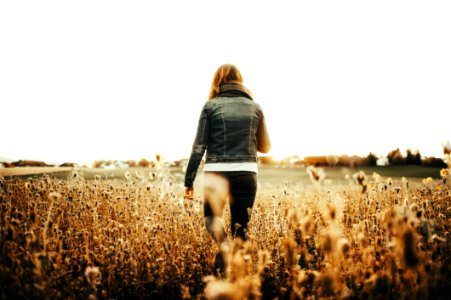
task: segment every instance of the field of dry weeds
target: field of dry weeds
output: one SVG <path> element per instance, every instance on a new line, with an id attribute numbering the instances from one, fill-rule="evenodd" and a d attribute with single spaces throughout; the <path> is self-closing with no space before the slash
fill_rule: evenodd
<path id="1" fill-rule="evenodd" d="M 260 186 L 254 208 L 246 242 L 232 241 L 224 247 L 228 264 L 226 276 L 219 275 L 212 265 L 218 249 L 205 229 L 200 196 L 190 203 L 182 199 L 180 181 L 162 167 L 150 175 L 126 172 L 123 179 L 105 179 L 100 176 L 87 180 L 76 169 L 68 180 L 47 175 L 25 179 L 14 177 L 0 179 L 0 298 L 105 299 L 141 298 L 188 299 L 194 298 L 225 299 L 289 299 L 327 297 L 338 298 L 446 298 L 451 288 L 450 258 L 451 194 L 448 170 L 442 170 L 440 179 L 427 178 L 420 182 L 411 182 L 407 179 L 394 180 L 375 174 L 357 173 L 347 179 L 347 184 L 333 184 L 323 180 L 321 171 L 313 168 L 307 170 L 313 181 L 307 184 L 282 184 L 278 186 Z M 229 213 L 226 208 L 224 222 L 230 233 Z"/>

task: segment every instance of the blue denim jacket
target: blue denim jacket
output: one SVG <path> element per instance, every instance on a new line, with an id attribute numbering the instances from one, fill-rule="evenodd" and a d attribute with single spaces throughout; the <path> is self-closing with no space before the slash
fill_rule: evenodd
<path id="1" fill-rule="evenodd" d="M 198 167 L 206 150 L 206 163 L 225 162 L 257 162 L 257 151 L 264 153 L 268 152 L 271 146 L 266 127 L 263 113 L 261 107 L 253 101 L 251 95 L 244 86 L 237 84 L 226 84 L 221 86 L 219 97 L 212 100 L 207 101 L 203 107 L 199 120 L 196 137 L 193 146 L 185 177 L 185 186 L 192 186 L 195 179 Z"/>

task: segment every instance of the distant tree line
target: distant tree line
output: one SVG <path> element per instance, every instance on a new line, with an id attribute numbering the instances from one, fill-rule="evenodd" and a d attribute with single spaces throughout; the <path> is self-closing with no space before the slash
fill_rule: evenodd
<path id="1" fill-rule="evenodd" d="M 370 152 L 367 156 L 332 155 L 326 156 L 309 156 L 302 159 L 297 156 L 293 156 L 280 161 L 276 161 L 270 156 L 263 156 L 259 157 L 259 163 L 263 165 L 306 165 L 321 166 L 344 167 L 375 166 L 392 165 L 390 166 L 411 165 L 419 165 L 426 166 L 448 168 L 444 159 L 435 157 L 423 157 L 418 150 L 414 151 L 407 149 L 404 155 L 400 149 L 396 148 L 388 153 L 386 157 L 379 157 Z M 125 161 L 115 160 L 97 160 L 92 163 L 92 168 L 123 168 L 144 167 L 142 168 L 154 167 L 161 159 L 160 155 L 156 155 L 155 160 L 150 160 L 143 158 L 139 160 L 129 160 Z M 17 167 L 73 167 L 77 164 L 68 162 L 58 165 L 53 165 L 45 163 L 41 161 L 27 160 L 21 160 L 14 162 L 4 162 L 0 161 L 0 167 L 10 168 Z M 451 165 L 451 144 L 448 143 L 443 146 L 443 153 Z M 173 166 L 179 166 L 186 165 L 188 159 L 182 159 L 173 162 Z"/>
<path id="2" fill-rule="evenodd" d="M 419 151 L 414 151 L 407 149 L 404 155 L 398 147 L 388 153 L 386 157 L 379 157 L 370 152 L 367 156 L 352 156 L 346 155 L 312 156 L 304 157 L 303 160 L 292 157 L 279 161 L 275 161 L 269 156 L 264 156 L 260 157 L 259 162 L 264 165 L 306 165 L 323 166 L 346 167 L 373 166 L 378 166 L 389 165 L 393 166 L 410 165 L 418 165 L 434 167 L 441 167 L 446 168 L 447 166 L 442 158 L 430 157 L 423 157 Z"/>
<path id="3" fill-rule="evenodd" d="M 117 167 L 121 168 L 128 167 L 132 168 L 135 167 L 142 167 L 146 168 L 148 167 L 152 167 L 156 164 L 154 163 L 156 162 L 143 158 L 139 160 L 138 160 L 116 161 L 118 160 L 98 160 L 93 162 L 92 167 L 95 168 L 100 168 Z"/>
<path id="4" fill-rule="evenodd" d="M 419 165 L 435 167 L 442 167 L 446 168 L 447 166 L 442 158 L 430 157 L 422 157 L 419 151 L 413 151 L 409 149 L 406 150 L 406 155 L 403 155 L 399 148 L 398 148 L 389 152 L 387 156 L 388 161 L 390 165 Z"/>
<path id="5" fill-rule="evenodd" d="M 1 162 L 0 160 L 0 165 L 1 165 L 6 168 L 25 167 L 72 167 L 76 164 L 67 162 L 59 165 L 49 164 L 45 163 L 45 162 L 33 160 L 17 160 L 19 161 L 9 162 Z"/>

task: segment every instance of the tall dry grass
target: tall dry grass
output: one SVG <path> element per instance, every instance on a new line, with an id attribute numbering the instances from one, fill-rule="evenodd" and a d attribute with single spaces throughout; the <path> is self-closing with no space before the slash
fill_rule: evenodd
<path id="1" fill-rule="evenodd" d="M 212 265 L 219 248 L 206 231 L 200 202 L 184 202 L 180 197 L 179 182 L 160 166 L 158 173 L 149 175 L 127 173 L 122 180 L 105 180 L 97 176 L 92 180 L 85 180 L 76 171 L 69 180 L 61 180 L 45 176 L 28 179 L 11 178 L 0 180 L 1 217 L 0 222 L 0 298 L 48 298 L 83 299 L 160 298 L 261 299 L 335 298 L 447 298 L 450 287 L 450 241 L 451 193 L 447 171 L 440 181 L 428 180 L 418 183 L 385 179 L 376 174 L 370 176 L 360 173 L 349 179 L 349 185 L 333 185 L 324 181 L 324 174 L 314 169 L 308 170 L 313 182 L 308 185 L 282 185 L 278 187 L 260 187 L 249 227 L 248 242 L 234 241 L 221 246 L 227 262 L 226 276 L 219 275 Z M 226 207 L 224 222 L 230 235 L 229 212 Z"/>

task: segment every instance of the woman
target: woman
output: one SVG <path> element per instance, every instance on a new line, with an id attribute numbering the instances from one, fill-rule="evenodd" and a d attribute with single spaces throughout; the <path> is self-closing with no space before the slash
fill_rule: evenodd
<path id="1" fill-rule="evenodd" d="M 266 127 L 263 113 L 261 107 L 253 101 L 251 93 L 243 85 L 243 79 L 238 69 L 234 65 L 224 64 L 216 71 L 211 86 L 209 97 L 202 110 L 197 130 L 197 134 L 194 142 L 185 177 L 185 198 L 193 199 L 193 185 L 199 165 L 206 150 L 206 160 L 204 168 L 204 197 L 204 214 L 206 218 L 206 227 L 215 240 L 220 243 L 227 239 L 220 220 L 227 195 L 221 192 L 216 183 L 223 181 L 228 195 L 231 215 L 231 228 L 233 237 L 238 237 L 245 240 L 247 227 L 250 217 L 247 210 L 252 208 L 255 199 L 257 186 L 257 151 L 267 153 L 271 146 Z"/>

